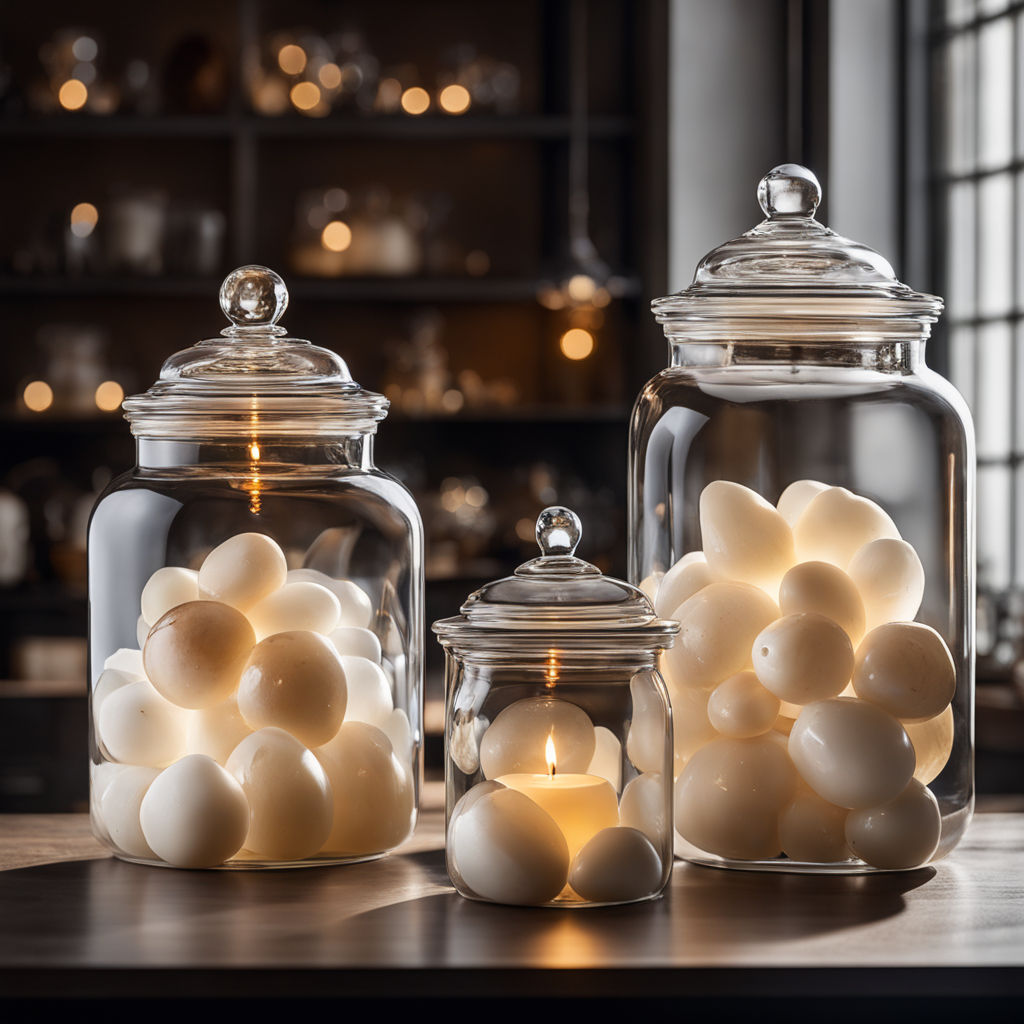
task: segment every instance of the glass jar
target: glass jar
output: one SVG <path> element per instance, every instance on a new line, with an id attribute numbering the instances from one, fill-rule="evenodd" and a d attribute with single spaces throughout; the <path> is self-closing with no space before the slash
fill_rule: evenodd
<path id="1" fill-rule="evenodd" d="M 373 437 L 389 403 L 358 386 L 337 354 L 289 336 L 277 323 L 289 300 L 282 278 L 266 268 L 247 265 L 225 278 L 219 301 L 232 326 L 167 360 L 155 385 L 123 403 L 137 443 L 137 465 L 110 485 L 97 502 L 89 527 L 91 809 L 94 833 L 122 860 L 187 867 L 260 867 L 351 862 L 379 856 L 402 842 L 414 828 L 421 762 L 423 570 L 421 519 L 410 493 L 373 463 Z"/>
<path id="2" fill-rule="evenodd" d="M 644 387 L 633 410 L 630 440 L 630 575 L 653 599 L 656 613 L 682 624 L 677 644 L 661 660 L 674 712 L 677 851 L 699 863 L 768 870 L 853 872 L 914 867 L 948 853 L 964 833 L 973 808 L 974 446 L 970 415 L 959 393 L 924 363 L 924 344 L 942 308 L 941 299 L 911 291 L 877 252 L 836 235 L 814 219 L 821 189 L 810 170 L 782 164 L 761 180 L 757 194 L 767 220 L 704 257 L 689 288 L 651 303 L 669 341 L 671 363 Z"/>
<path id="3" fill-rule="evenodd" d="M 672 724 L 667 692 L 657 667 L 658 652 L 671 644 L 678 625 L 656 619 L 649 601 L 637 588 L 602 575 L 597 568 L 573 555 L 581 535 L 578 517 L 567 508 L 550 507 L 539 515 L 536 534 L 542 555 L 469 596 L 458 616 L 434 622 L 433 628 L 446 652 L 446 764 L 447 866 L 457 891 L 468 898 L 498 903 L 571 907 L 603 905 L 651 899 L 663 892 L 671 871 Z"/>

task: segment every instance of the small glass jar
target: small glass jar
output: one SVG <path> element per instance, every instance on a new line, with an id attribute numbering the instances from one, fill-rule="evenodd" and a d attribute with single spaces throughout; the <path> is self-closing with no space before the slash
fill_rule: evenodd
<path id="1" fill-rule="evenodd" d="M 568 508 L 546 508 L 536 523 L 541 556 L 469 596 L 457 617 L 436 621 L 433 628 L 446 652 L 446 792 L 448 872 L 457 890 L 467 898 L 506 904 L 576 907 L 624 903 L 654 898 L 663 891 L 671 873 L 672 722 L 667 693 L 657 667 L 658 652 L 671 644 L 678 626 L 656 619 L 649 601 L 637 588 L 602 575 L 597 568 L 573 555 L 581 534 L 578 518 Z"/>
<path id="2" fill-rule="evenodd" d="M 373 437 L 389 403 L 358 386 L 337 354 L 289 336 L 277 323 L 289 300 L 282 278 L 266 268 L 248 265 L 225 278 L 219 301 L 232 326 L 167 360 L 155 385 L 123 403 L 137 443 L 137 466 L 113 482 L 96 503 L 89 529 L 91 811 L 94 833 L 122 860 L 182 867 L 263 867 L 350 862 L 379 856 L 402 842 L 414 829 L 421 764 L 423 571 L 421 519 L 410 493 L 373 463 Z"/>
<path id="3" fill-rule="evenodd" d="M 669 340 L 671 363 L 643 388 L 633 412 L 630 442 L 630 576 L 652 597 L 657 614 L 681 622 L 678 643 L 661 659 L 675 722 L 675 816 L 679 853 L 699 863 L 770 870 L 851 872 L 913 868 L 946 854 L 961 838 L 973 809 L 974 441 L 968 409 L 953 387 L 924 364 L 924 344 L 942 308 L 941 299 L 909 290 L 877 252 L 836 235 L 814 219 L 821 189 L 810 170 L 782 164 L 762 179 L 757 194 L 767 220 L 703 258 L 690 287 L 651 304 Z"/>

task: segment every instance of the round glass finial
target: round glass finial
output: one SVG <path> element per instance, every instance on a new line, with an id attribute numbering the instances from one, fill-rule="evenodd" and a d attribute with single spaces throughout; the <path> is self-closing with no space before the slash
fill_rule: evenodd
<path id="1" fill-rule="evenodd" d="M 757 192 L 758 201 L 766 217 L 793 216 L 813 217 L 822 197 L 821 186 L 813 172 L 803 166 L 795 164 L 782 164 L 772 169 L 760 181 Z"/>
<path id="2" fill-rule="evenodd" d="M 582 532 L 580 519 L 572 510 L 557 505 L 545 509 L 540 513 L 536 525 L 536 539 L 544 557 L 552 556 L 573 555 L 581 537 Z"/>
<path id="3" fill-rule="evenodd" d="M 223 334 L 232 334 L 242 330 L 252 331 L 258 329 L 275 334 L 285 334 L 285 328 L 275 326 L 287 308 L 289 299 L 287 288 L 282 278 L 275 272 L 267 267 L 256 265 L 247 265 L 234 270 L 223 281 L 219 295 L 221 309 L 233 326 L 224 330 Z"/>

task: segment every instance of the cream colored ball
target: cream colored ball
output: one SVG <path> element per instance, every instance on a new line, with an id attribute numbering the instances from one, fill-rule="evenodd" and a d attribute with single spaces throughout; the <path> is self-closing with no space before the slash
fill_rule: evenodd
<path id="1" fill-rule="evenodd" d="M 194 570 L 175 566 L 159 568 L 149 579 L 145 585 L 141 597 L 141 614 L 146 623 L 152 626 L 167 612 L 181 604 L 199 599 L 198 573 Z"/>
<path id="2" fill-rule="evenodd" d="M 103 669 L 113 669 L 121 672 L 136 680 L 145 678 L 142 650 L 138 649 L 119 648 L 112 654 L 106 658 L 103 665 Z"/>
<path id="3" fill-rule="evenodd" d="M 163 768 L 184 754 L 187 722 L 187 712 L 164 698 L 148 681 L 143 679 L 128 683 L 108 695 L 104 701 L 96 720 L 99 742 L 112 758 L 121 763 Z"/>
<path id="4" fill-rule="evenodd" d="M 329 633 L 329 638 L 340 656 L 353 656 L 366 658 L 378 664 L 382 663 L 382 651 L 380 641 L 376 634 L 369 629 L 357 627 L 340 627 Z"/>
<path id="5" fill-rule="evenodd" d="M 670 837 L 672 806 L 672 787 L 666 787 L 663 774 L 651 772 L 638 775 L 628 782 L 622 792 L 619 809 L 619 820 L 621 825 L 636 829 L 645 834 L 658 850 L 666 848 Z"/>
<path id="6" fill-rule="evenodd" d="M 833 620 L 814 612 L 803 612 L 785 616 L 772 623 L 757 636 L 752 645 L 753 667 L 761 684 L 781 701 L 801 705 L 837 696 L 849 682 L 854 665 L 854 653 L 848 636 Z"/>
<path id="7" fill-rule="evenodd" d="M 941 832 L 941 816 L 937 801 L 929 789 L 912 778 L 906 788 L 891 801 L 880 806 L 851 811 L 846 820 L 845 832 L 848 845 L 854 854 L 873 867 L 884 870 L 898 870 L 914 868 L 928 862 L 937 850 Z"/>
<path id="8" fill-rule="evenodd" d="M 836 622 L 847 634 L 855 649 L 866 631 L 866 616 L 864 603 L 856 586 L 850 576 L 836 566 L 826 562 L 802 562 L 789 570 L 780 584 L 779 601 L 781 613 L 786 616 L 803 612 L 817 612 Z"/>
<path id="9" fill-rule="evenodd" d="M 340 617 L 340 604 L 332 591 L 316 583 L 300 581 L 285 584 L 248 609 L 246 614 L 259 640 L 275 633 L 297 630 L 308 630 L 327 635 L 334 630 Z"/>
<path id="10" fill-rule="evenodd" d="M 760 735 L 772 729 L 778 717 L 781 704 L 778 698 L 765 689 L 754 672 L 747 670 L 725 680 L 711 692 L 707 706 L 707 716 L 710 723 L 719 734 L 736 738 L 747 738 Z"/>
<path id="11" fill-rule="evenodd" d="M 816 495 L 809 501 L 793 529 L 796 552 L 798 561 L 826 561 L 845 570 L 854 556 L 862 546 L 880 538 L 899 539 L 900 535 L 890 516 L 876 503 L 840 487 L 829 487 Z"/>
<path id="12" fill-rule="evenodd" d="M 237 697 L 233 696 L 225 701 L 206 709 L 195 711 L 189 714 L 186 735 L 186 752 L 190 754 L 203 754 L 223 765 L 233 750 L 252 730 L 239 711 Z"/>
<path id="13" fill-rule="evenodd" d="M 782 493 L 777 503 L 777 510 L 791 527 L 795 525 L 809 502 L 818 494 L 827 489 L 829 485 L 815 480 L 804 479 L 796 481 L 787 486 Z"/>
<path id="14" fill-rule="evenodd" d="M 714 581 L 714 577 L 701 552 L 686 555 L 672 567 L 662 580 L 654 600 L 654 612 L 661 618 L 673 618 L 676 610 L 693 595 Z M 693 554 L 699 554 L 701 558 L 696 558 Z"/>
<path id="15" fill-rule="evenodd" d="M 845 825 L 848 810 L 829 803 L 805 786 L 801 786 L 791 802 L 782 811 L 779 818 L 779 837 L 783 853 L 792 860 L 814 863 L 831 863 L 849 860 L 852 856 L 846 844 Z"/>
<path id="16" fill-rule="evenodd" d="M 380 666 L 367 658 L 343 655 L 340 659 L 344 670 L 347 689 L 345 721 L 361 721 L 379 726 L 391 713 L 393 705 L 390 683 Z"/>
<path id="17" fill-rule="evenodd" d="M 594 775 L 607 780 L 617 792 L 621 790 L 622 764 L 622 745 L 616 735 L 606 727 L 599 726 L 595 728 L 595 753 L 587 769 L 587 774 Z"/>
<path id="18" fill-rule="evenodd" d="M 673 739 L 674 759 L 673 774 L 677 777 L 686 762 L 696 751 L 720 735 L 708 719 L 708 704 L 711 691 L 669 685 L 669 689 L 673 718 Z"/>
<path id="19" fill-rule="evenodd" d="M 639 588 L 645 595 L 653 605 L 661 581 L 665 574 L 659 570 L 651 573 L 643 579 L 639 585 Z"/>
<path id="20" fill-rule="evenodd" d="M 912 621 L 916 616 L 923 600 L 925 585 L 925 573 L 917 552 L 910 544 L 897 538 L 885 537 L 867 543 L 856 552 L 848 565 L 848 573 L 860 592 L 866 610 L 866 629 L 871 630 L 884 623 L 892 621 Z"/>
<path id="21" fill-rule="evenodd" d="M 312 568 L 302 568 L 288 571 L 287 577 L 289 582 L 307 581 L 317 583 L 332 591 L 338 600 L 340 609 L 337 628 L 370 628 L 374 615 L 371 599 L 364 589 L 352 581 L 333 577 Z"/>
<path id="22" fill-rule="evenodd" d="M 142 859 L 152 859 L 155 855 L 144 837 L 140 821 L 140 809 L 142 801 L 150 786 L 160 773 L 159 769 L 139 766 L 125 766 L 117 773 L 106 788 L 100 801 L 101 815 L 110 839 L 118 849 L 127 856 Z"/>
<path id="23" fill-rule="evenodd" d="M 201 598 L 225 603 L 245 612 L 286 582 L 287 566 L 285 556 L 279 545 L 270 537 L 257 533 L 243 533 L 231 537 L 212 550 L 198 571 L 198 583 Z"/>
<path id="24" fill-rule="evenodd" d="M 644 833 L 634 828 L 617 826 L 601 829 L 581 848 L 574 859 L 569 876 L 569 886 L 582 898 L 593 903 L 614 903 L 635 901 L 654 896 L 662 886 L 664 869 L 658 852 Z"/>
<path id="25" fill-rule="evenodd" d="M 904 727 L 915 751 L 916 761 L 914 776 L 922 785 L 927 785 L 939 775 L 949 760 L 954 740 L 954 716 L 951 704 L 945 708 L 938 716 L 920 723 L 905 723 Z"/>

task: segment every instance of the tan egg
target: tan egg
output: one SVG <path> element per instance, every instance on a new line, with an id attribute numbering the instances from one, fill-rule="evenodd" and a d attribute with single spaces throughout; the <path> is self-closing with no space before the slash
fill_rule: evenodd
<path id="1" fill-rule="evenodd" d="M 703 552 L 698 551 L 685 554 L 663 577 L 654 600 L 655 613 L 662 618 L 671 618 L 678 607 L 700 590 L 714 580 Z"/>
<path id="2" fill-rule="evenodd" d="M 743 582 L 716 582 L 707 586 L 684 603 L 673 616 L 680 624 L 680 631 L 673 646 L 662 655 L 662 664 L 675 687 L 709 689 L 751 665 L 751 646 L 760 631 L 779 617 L 778 606 L 760 589 Z"/>
<path id="3" fill-rule="evenodd" d="M 830 487 L 811 498 L 793 529 L 796 552 L 799 561 L 826 561 L 845 570 L 856 553 L 863 545 L 880 538 L 899 539 L 900 535 L 891 518 L 879 505 L 842 487 Z"/>
<path id="4" fill-rule="evenodd" d="M 145 840 L 158 858 L 179 867 L 188 868 L 214 867 L 231 858 L 242 848 L 249 825 L 249 809 L 243 790 L 231 774 L 211 759 L 202 755 L 187 755 L 164 770 L 148 788 L 140 806 L 140 821 Z"/>
<path id="5" fill-rule="evenodd" d="M 617 792 L 621 790 L 622 762 L 622 745 L 613 732 L 605 727 L 598 725 L 595 729 L 595 752 L 586 773 L 608 780 Z"/>
<path id="6" fill-rule="evenodd" d="M 648 598 L 653 604 L 656 596 L 659 585 L 665 574 L 659 570 L 651 573 L 640 582 L 639 588 Z"/>
<path id="7" fill-rule="evenodd" d="M 476 786 L 463 796 L 454 809 L 448 831 L 448 858 L 453 875 L 461 879 L 464 888 L 483 899 L 514 905 L 540 905 L 555 899 L 566 885 L 569 868 L 569 853 L 565 837 L 552 817 L 524 794 L 492 782 Z"/>
<path id="8" fill-rule="evenodd" d="M 335 578 L 314 569 L 303 568 L 289 571 L 287 575 L 288 582 L 308 581 L 316 583 L 329 589 L 338 598 L 340 610 L 337 628 L 347 627 L 364 629 L 369 627 L 374 617 L 372 602 L 366 592 L 357 584 L 348 580 Z"/>
<path id="9" fill-rule="evenodd" d="M 807 787 L 801 786 L 793 799 L 783 810 L 779 818 L 779 836 L 783 854 L 794 860 L 815 863 L 829 863 L 849 860 L 852 855 L 847 847 L 845 835 L 845 822 L 848 813 L 847 809 L 828 803 Z"/>
<path id="10" fill-rule="evenodd" d="M 623 789 L 619 809 L 620 824 L 639 830 L 646 835 L 658 850 L 665 848 L 671 831 L 672 791 L 665 786 L 661 773 L 644 773 L 633 778 Z"/>
<path id="11" fill-rule="evenodd" d="M 316 583 L 300 581 L 285 584 L 247 610 L 246 614 L 259 640 L 275 633 L 297 630 L 308 630 L 327 635 L 335 629 L 340 616 L 340 604 L 332 591 Z"/>
<path id="12" fill-rule="evenodd" d="M 780 580 L 795 560 L 793 536 L 789 525 L 776 509 L 753 490 L 729 481 L 714 481 L 704 488 L 699 502 L 702 545 L 710 569 L 717 577 L 745 582 L 761 587 L 771 594 L 777 594 Z"/>
<path id="13" fill-rule="evenodd" d="M 163 696 L 181 707 L 193 709 L 207 708 L 224 701 L 233 693 L 256 639 L 252 628 L 245 616 L 235 608 L 219 602 L 202 600 L 190 602 L 173 608 L 158 620 L 150 631 L 143 654 L 147 677 Z"/>
<path id="14" fill-rule="evenodd" d="M 274 728 L 266 728 L 253 733 L 241 741 L 229 757 L 225 766 L 242 788 L 249 806 L 249 826 L 244 847 L 258 856 L 273 860 L 292 861 L 310 857 L 321 848 L 330 833 L 333 817 L 333 794 L 324 769 L 315 756 L 288 732 Z"/>
<path id="15" fill-rule="evenodd" d="M 749 739 L 718 738 L 697 751 L 687 763 L 675 786 L 675 828 L 684 839 L 703 850 L 723 857 L 750 860 L 776 857 L 781 850 L 778 834 L 778 814 L 793 796 L 797 783 L 796 773 L 784 749 L 766 736 Z"/>
<path id="16" fill-rule="evenodd" d="M 803 708 L 789 736 L 789 754 L 804 781 L 826 801 L 848 809 L 870 807 L 890 801 L 903 790 L 913 774 L 915 765 L 914 751 L 906 732 L 897 720 L 877 706 L 855 698 L 838 697 L 810 704 Z"/>
<path id="17" fill-rule="evenodd" d="M 199 600 L 198 573 L 194 570 L 170 565 L 157 570 L 149 579 L 143 589 L 141 597 L 141 611 L 143 619 L 150 625 L 154 624 L 165 614 L 173 608 L 186 602 Z"/>
<path id="18" fill-rule="evenodd" d="M 655 895 L 662 887 L 663 867 L 658 852 L 644 833 L 633 828 L 617 826 L 603 829 L 595 834 L 576 854 L 569 876 L 569 886 L 582 898 L 593 903 L 614 903 L 640 900 Z"/>
<path id="19" fill-rule="evenodd" d="M 847 843 L 854 854 L 873 867 L 884 870 L 899 870 L 912 868 L 928 863 L 938 847 L 941 830 L 941 815 L 936 799 L 929 789 L 912 778 L 906 788 L 893 800 L 880 806 L 851 811 L 847 817 L 845 829 Z"/>
<path id="20" fill-rule="evenodd" d="M 103 665 L 104 669 L 114 669 L 123 673 L 136 680 L 145 678 L 142 650 L 120 648 L 106 658 Z"/>
<path id="21" fill-rule="evenodd" d="M 926 786 L 939 775 L 948 761 L 952 750 L 954 735 L 954 718 L 952 706 L 948 706 L 937 716 L 924 722 L 904 724 L 905 729 L 914 748 L 916 759 L 914 778 Z"/>
<path id="22" fill-rule="evenodd" d="M 658 675 L 648 670 L 635 673 L 630 682 L 630 691 L 632 703 L 632 715 L 626 738 L 626 754 L 633 766 L 641 772 L 665 771 L 669 740 L 668 708 L 665 694 Z"/>
<path id="23" fill-rule="evenodd" d="M 865 632 L 866 618 L 864 603 L 854 582 L 843 570 L 827 562 L 803 562 L 790 569 L 784 577 L 780 586 L 779 603 L 783 616 L 803 612 L 817 612 L 836 622 L 848 635 L 853 646 L 857 646 Z"/>
<path id="24" fill-rule="evenodd" d="M 942 638 L 934 629 L 922 623 L 910 622 L 893 622 L 877 627 L 866 636 L 858 649 L 852 681 L 857 696 L 881 707 L 895 717 L 906 722 L 921 722 L 939 715 L 951 702 L 956 687 L 955 670 L 951 655 Z"/>
<path id="25" fill-rule="evenodd" d="M 748 670 L 731 677 L 720 684 L 712 692 L 708 700 L 707 716 L 710 723 L 720 734 L 736 738 L 747 738 L 763 734 L 773 728 L 779 714 L 780 700 L 762 686 L 755 673 Z"/>
<path id="26" fill-rule="evenodd" d="M 203 562 L 198 574 L 200 597 L 230 605 L 244 612 L 284 584 L 287 577 L 287 565 L 284 553 L 276 542 L 266 535 L 257 533 L 244 533 L 233 536 L 212 550 Z"/>
<path id="27" fill-rule="evenodd" d="M 144 837 L 140 821 L 140 807 L 143 799 L 150 786 L 160 773 L 158 769 L 150 767 L 128 766 L 122 769 L 107 786 L 100 803 L 103 821 L 112 842 L 123 853 L 130 857 L 152 859 L 154 854 Z"/>
<path id="28" fill-rule="evenodd" d="M 329 638 L 339 654 L 343 656 L 356 656 L 366 658 L 378 664 L 382 663 L 382 651 L 380 641 L 376 634 L 369 629 L 357 627 L 340 627 L 329 633 Z"/>
<path id="29" fill-rule="evenodd" d="M 829 485 L 813 480 L 799 480 L 788 485 L 782 493 L 777 503 L 777 510 L 791 527 L 795 525 L 809 502 L 818 494 L 827 489 Z"/>
<path id="30" fill-rule="evenodd" d="M 412 831 L 415 821 L 415 797 L 411 773 L 396 755 L 388 736 L 375 726 L 360 722 L 345 722 L 329 742 L 313 751 L 326 772 L 334 797 L 333 825 L 321 852 L 347 856 L 361 856 L 384 852 L 400 844 Z"/>
<path id="31" fill-rule="evenodd" d="M 393 704 L 390 684 L 381 667 L 367 658 L 352 656 L 344 656 L 340 659 L 344 670 L 347 689 L 345 721 L 360 721 L 380 726 L 391 714 Z"/>
<path id="32" fill-rule="evenodd" d="M 186 752 L 190 754 L 203 754 L 223 765 L 233 750 L 252 730 L 241 715 L 236 697 L 232 696 L 225 701 L 209 708 L 195 711 L 189 714 L 186 735 Z"/>
<path id="33" fill-rule="evenodd" d="M 553 739 L 559 773 L 585 773 L 594 756 L 596 742 L 593 723 L 585 711 L 570 702 L 554 697 L 541 696 L 522 699 L 503 709 L 495 718 L 483 737 L 480 748 L 480 763 L 487 779 L 514 773 L 548 773 L 548 765 L 545 750 L 549 734 Z"/>
<path id="34" fill-rule="evenodd" d="M 161 696 L 149 682 L 143 679 L 132 682 L 113 691 L 104 700 L 96 721 L 100 743 L 113 759 L 124 764 L 144 765 L 151 767 L 164 767 L 184 754 L 187 713 Z"/>
<path id="35" fill-rule="evenodd" d="M 854 664 L 854 652 L 848 636 L 834 621 L 818 613 L 804 612 L 785 616 L 772 623 L 757 636 L 752 645 L 753 667 L 761 684 L 781 701 L 801 705 L 837 696 L 849 682 Z"/>
<path id="36" fill-rule="evenodd" d="M 291 631 L 271 635 L 253 648 L 241 676 L 238 692 L 238 706 L 245 721 L 255 730 L 271 726 L 285 729 L 307 747 L 320 746 L 336 734 L 345 716 L 347 701 L 346 677 L 341 660 L 327 638 L 310 631 Z"/>
<path id="37" fill-rule="evenodd" d="M 855 553 L 848 567 L 849 574 L 859 590 L 865 606 L 868 631 L 890 621 L 911 621 L 916 617 L 923 598 L 925 586 L 925 572 L 915 549 L 907 542 L 895 538 L 885 537 L 866 544 Z"/>

